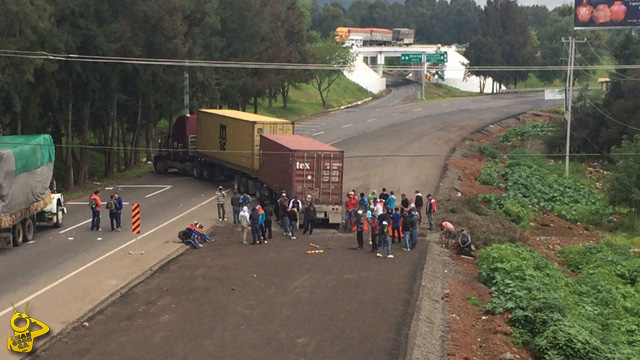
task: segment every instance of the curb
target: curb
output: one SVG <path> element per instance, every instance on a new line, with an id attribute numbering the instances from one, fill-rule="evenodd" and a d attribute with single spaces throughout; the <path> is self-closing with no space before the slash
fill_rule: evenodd
<path id="1" fill-rule="evenodd" d="M 341 110 L 357 106 L 370 101 L 373 100 L 373 97 L 369 97 L 360 101 L 335 108 L 326 110 L 325 112 L 329 112 Z"/>
<path id="2" fill-rule="evenodd" d="M 55 335 L 47 338 L 43 343 L 39 344 L 36 351 L 23 359 L 37 359 L 42 355 L 46 354 L 46 350 L 51 346 L 55 344 L 62 338 L 75 329 L 81 327 L 82 322 L 92 318 L 119 299 L 123 295 L 133 288 L 147 279 L 151 276 L 158 270 L 172 260 L 191 248 L 181 243 L 167 255 L 137 276 L 113 292 L 77 319 L 71 322 Z"/>

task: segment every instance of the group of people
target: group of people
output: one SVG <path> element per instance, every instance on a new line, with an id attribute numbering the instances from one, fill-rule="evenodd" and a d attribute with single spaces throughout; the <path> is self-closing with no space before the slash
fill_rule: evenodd
<path id="1" fill-rule="evenodd" d="M 203 244 L 214 240 L 204 231 L 204 226 L 196 220 L 193 224 L 191 224 L 185 228 L 185 230 L 179 233 L 179 238 L 186 244 L 190 245 L 195 249 L 203 248 Z"/>
<path id="2" fill-rule="evenodd" d="M 418 228 L 422 221 L 422 209 L 427 217 L 429 230 L 434 230 L 434 214 L 436 210 L 436 202 L 432 195 L 428 194 L 425 199 L 418 189 L 412 199 L 401 193 L 399 202 L 394 191 L 387 192 L 387 188 L 383 188 L 379 196 L 374 189 L 367 197 L 362 191 L 358 196 L 356 190 L 349 191 L 345 204 L 346 208 L 344 226 L 346 232 L 356 231 L 357 246 L 352 249 L 364 249 L 364 231 L 369 230 L 371 249 L 380 258 L 386 251 L 386 257 L 393 258 L 390 245 L 397 243 L 406 251 L 414 250 L 418 243 Z M 233 212 L 233 223 L 239 225 L 242 243 L 255 245 L 266 244 L 272 238 L 274 217 L 286 235 L 295 240 L 298 227 L 302 215 L 303 234 L 312 234 L 317 216 L 316 210 L 312 197 L 308 196 L 302 201 L 296 193 L 290 200 L 284 191 L 274 206 L 268 200 L 262 205 L 257 204 L 253 207 L 251 195 L 245 193 L 241 194 L 236 189 L 230 199 Z M 463 229 L 458 239 L 460 255 L 473 256 L 470 234 Z M 456 232 L 450 221 L 444 220 L 440 226 L 443 247 L 450 247 L 450 242 Z M 218 221 L 226 221 L 225 201 L 227 197 L 221 185 L 217 192 Z M 252 240 L 251 244 L 246 240 L 250 232 Z M 201 247 L 201 243 L 196 240 L 194 247 Z"/>
<path id="3" fill-rule="evenodd" d="M 367 227 L 369 228 L 371 249 L 380 258 L 385 250 L 387 258 L 393 258 L 390 245 L 397 242 L 402 246 L 404 251 L 410 251 L 416 248 L 418 241 L 418 227 L 422 221 L 422 213 L 423 207 L 427 217 L 429 230 L 435 230 L 434 215 L 436 211 L 436 202 L 432 195 L 428 194 L 425 199 L 418 189 L 412 199 L 405 194 L 400 194 L 399 205 L 394 191 L 387 192 L 387 188 L 383 188 L 379 196 L 374 189 L 367 197 L 364 192 L 358 194 L 356 190 L 349 191 L 345 205 L 346 210 L 345 214 L 344 227 L 345 232 L 356 231 L 357 246 L 353 249 L 364 249 L 364 234 Z M 459 246 L 458 253 L 462 255 L 473 256 L 470 235 L 463 229 L 458 240 Z M 444 247 L 446 242 L 450 248 L 449 242 L 456 232 L 453 225 L 445 220 L 441 225 L 441 237 Z"/>
<path id="4" fill-rule="evenodd" d="M 119 194 L 116 192 L 110 195 L 110 199 L 106 204 L 106 208 L 109 212 L 110 225 L 112 231 L 121 231 L 121 217 L 123 206 L 123 201 Z M 91 210 L 91 231 L 101 231 L 101 210 L 102 202 L 100 198 L 100 191 L 96 190 L 93 195 L 90 196 L 89 201 L 89 206 Z"/>
<path id="5" fill-rule="evenodd" d="M 393 258 L 390 245 L 397 241 L 402 246 L 404 251 L 410 251 L 416 248 L 418 241 L 418 227 L 422 220 L 421 212 L 425 202 L 420 191 L 416 190 L 413 199 L 401 193 L 398 205 L 394 190 L 387 193 L 387 188 L 383 188 L 379 196 L 374 189 L 367 197 L 362 191 L 357 197 L 356 189 L 348 193 L 345 205 L 346 210 L 345 214 L 344 231 L 356 231 L 357 246 L 353 249 L 364 249 L 364 233 L 367 226 L 370 230 L 370 237 L 371 251 L 376 253 L 377 257 L 383 257 L 382 253 L 386 251 L 387 258 Z M 428 193 L 427 198 L 427 214 L 431 230 L 433 228 L 433 214 L 436 209 L 435 199 Z"/>

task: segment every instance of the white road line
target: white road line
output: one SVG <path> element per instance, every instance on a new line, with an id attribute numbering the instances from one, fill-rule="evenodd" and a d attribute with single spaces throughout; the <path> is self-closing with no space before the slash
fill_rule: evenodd
<path id="1" fill-rule="evenodd" d="M 395 113 L 391 114 L 391 116 L 396 116 L 400 114 L 401 113 Z"/>
<path id="2" fill-rule="evenodd" d="M 450 105 L 447 103 L 445 104 L 441 104 L 442 107 L 445 107 Z"/>
<path id="3" fill-rule="evenodd" d="M 324 131 L 320 132 L 317 133 L 311 135 L 313 136 L 317 136 L 321 135 L 325 133 Z"/>
<path id="4" fill-rule="evenodd" d="M 166 186 L 165 188 L 158 191 L 152 193 L 145 196 L 145 198 L 148 198 L 155 195 L 167 190 L 173 187 L 171 186 Z"/>
<path id="5" fill-rule="evenodd" d="M 374 118 L 367 120 L 367 122 L 371 122 L 377 120 L 377 118 Z"/>
<path id="6" fill-rule="evenodd" d="M 316 128 L 320 126 L 315 125 L 297 125 L 294 127 L 299 128 Z"/>
<path id="7" fill-rule="evenodd" d="M 90 262 L 65 276 L 27 297 L 14 305 L 18 307 L 25 303 L 49 290 L 95 264 L 126 247 L 134 243 L 137 239 L 133 239 L 128 242 L 109 252 Z M 214 200 L 215 196 L 198 205 L 155 228 L 137 237 L 138 240 L 164 227 L 174 221 L 197 209 Z M 13 310 L 13 306 L 0 312 L 0 316 L 3 316 Z"/>
<path id="8" fill-rule="evenodd" d="M 83 222 L 71 227 L 66 229 L 59 232 L 59 234 L 62 234 L 66 232 L 74 229 L 78 227 L 88 223 L 91 222 L 91 219 L 90 219 Z"/>
<path id="9" fill-rule="evenodd" d="M 172 186 L 166 185 L 117 185 L 114 187 L 121 188 L 159 188 L 170 187 Z"/>
<path id="10" fill-rule="evenodd" d="M 345 128 L 353 126 L 353 124 L 346 124 L 348 125 L 343 125 L 342 128 Z"/>
<path id="11" fill-rule="evenodd" d="M 342 141 L 342 139 L 340 140 L 338 140 L 328 143 L 328 145 L 333 145 L 334 144 Z"/>
<path id="12" fill-rule="evenodd" d="M 413 110 L 413 112 L 419 112 L 423 110 L 424 109 L 421 108 Z"/>
<path id="13" fill-rule="evenodd" d="M 314 122 L 314 124 L 323 125 L 327 125 L 327 123 L 323 122 Z"/>

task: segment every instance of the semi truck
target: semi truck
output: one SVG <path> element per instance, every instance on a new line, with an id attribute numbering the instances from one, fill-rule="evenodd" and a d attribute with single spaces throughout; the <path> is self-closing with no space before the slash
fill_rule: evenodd
<path id="1" fill-rule="evenodd" d="M 33 240 L 37 225 L 51 225 L 61 228 L 66 211 L 63 194 L 50 190 L 55 159 L 55 151 L 51 135 L 16 135 L 14 136 L 0 136 L 0 248 L 8 248 L 20 246 L 24 242 Z"/>
<path id="2" fill-rule="evenodd" d="M 256 194 L 261 203 L 269 200 L 273 205 L 283 191 L 291 198 L 296 194 L 302 200 L 309 196 L 313 199 L 319 219 L 326 219 L 332 224 L 339 224 L 342 220 L 342 208 L 341 204 L 344 156 L 343 151 L 308 137 L 294 134 L 294 124 L 286 120 L 232 110 L 202 109 L 197 114 L 178 118 L 170 128 L 170 133 L 162 143 L 160 152 L 153 159 L 154 167 L 158 173 L 165 173 L 172 168 L 193 174 L 196 178 L 220 181 L 233 178 L 235 188 L 242 193 Z"/>

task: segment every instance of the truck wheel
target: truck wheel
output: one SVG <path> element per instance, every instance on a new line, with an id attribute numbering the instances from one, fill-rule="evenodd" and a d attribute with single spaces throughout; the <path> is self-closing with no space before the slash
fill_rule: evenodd
<path id="1" fill-rule="evenodd" d="M 155 170 L 158 174 L 165 174 L 168 170 L 167 166 L 165 164 L 162 160 L 155 160 L 153 165 Z"/>
<path id="2" fill-rule="evenodd" d="M 56 220 L 53 225 L 55 228 L 59 228 L 62 227 L 63 221 L 64 212 L 59 202 L 56 208 Z"/>
<path id="3" fill-rule="evenodd" d="M 214 178 L 215 173 L 213 168 L 210 166 L 205 166 L 203 170 L 202 171 L 202 177 L 207 181 L 212 181 Z"/>
<path id="4" fill-rule="evenodd" d="M 27 243 L 33 240 L 35 232 L 35 225 L 33 220 L 30 216 L 29 218 L 25 218 L 22 222 L 22 224 L 24 235 L 24 239 Z"/>
<path id="5" fill-rule="evenodd" d="M 16 247 L 22 245 L 24 241 L 24 231 L 21 223 L 17 223 L 19 224 L 14 225 L 12 231 L 13 244 L 15 248 Z"/>
<path id="6" fill-rule="evenodd" d="M 194 169 L 193 167 L 192 173 L 193 177 L 197 179 L 201 179 L 202 177 L 202 171 L 199 165 L 198 164 L 194 164 Z"/>

